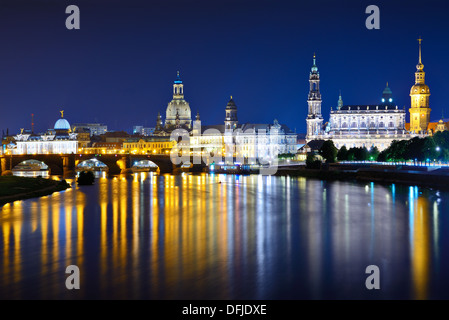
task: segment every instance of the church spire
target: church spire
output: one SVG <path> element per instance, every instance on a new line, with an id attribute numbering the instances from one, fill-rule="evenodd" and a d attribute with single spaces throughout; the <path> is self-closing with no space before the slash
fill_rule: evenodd
<path id="1" fill-rule="evenodd" d="M 421 50 L 422 45 L 421 44 L 423 39 L 421 37 L 418 39 L 419 45 L 419 62 L 416 67 L 417 69 L 417 74 L 418 72 L 423 74 L 422 76 L 424 77 L 424 73 L 423 70 L 424 66 L 422 62 L 422 48 Z M 424 79 L 423 77 L 423 81 L 422 83 L 424 83 Z M 422 79 L 416 79 L 417 81 Z M 418 82 L 420 83 L 422 82 Z"/>
<path id="2" fill-rule="evenodd" d="M 340 89 L 339 96 L 338 105 L 337 109 L 340 110 L 341 108 L 342 106 L 343 108 L 343 102 L 341 94 L 341 90 Z"/>
<path id="3" fill-rule="evenodd" d="M 313 64 L 311 69 L 311 73 L 316 74 L 318 71 L 318 69 L 316 65 L 316 55 L 314 52 L 313 59 Z"/>
<path id="4" fill-rule="evenodd" d="M 421 53 L 421 44 L 422 40 L 421 36 L 418 40 L 419 44 L 419 64 L 422 64 Z"/>

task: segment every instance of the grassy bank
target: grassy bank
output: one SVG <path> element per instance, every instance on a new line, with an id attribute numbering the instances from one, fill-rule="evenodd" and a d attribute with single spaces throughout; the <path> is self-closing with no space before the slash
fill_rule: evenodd
<path id="1" fill-rule="evenodd" d="M 8 202 L 42 196 L 48 195 L 54 192 L 64 190 L 70 187 L 65 180 L 59 181 L 41 178 L 33 178 L 10 176 L 0 176 L 0 206 Z"/>

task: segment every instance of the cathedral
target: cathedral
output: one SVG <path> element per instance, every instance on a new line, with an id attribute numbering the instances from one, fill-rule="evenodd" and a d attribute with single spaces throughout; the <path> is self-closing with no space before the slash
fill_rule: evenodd
<path id="1" fill-rule="evenodd" d="M 173 84 L 173 99 L 169 103 L 166 109 L 166 119 L 164 125 L 160 113 L 158 113 L 156 125 L 154 133 L 156 135 L 170 135 L 173 130 L 178 129 L 184 129 L 191 132 L 191 110 L 188 102 L 184 98 L 184 87 L 178 71 L 177 73 L 177 77 Z"/>
<path id="2" fill-rule="evenodd" d="M 321 110 L 321 95 L 319 89 L 320 78 L 314 54 L 312 67 L 309 77 L 310 88 L 308 98 L 307 132 L 306 141 L 331 139 L 337 148 L 344 146 L 348 148 L 355 147 L 364 147 L 368 149 L 375 147 L 382 151 L 390 145 L 392 141 L 410 139 L 415 136 L 424 136 L 434 133 L 433 127 L 441 129 L 442 125 L 436 126 L 429 122 L 430 114 L 429 100 L 430 92 L 429 88 L 425 83 L 425 75 L 421 58 L 421 39 L 419 39 L 419 61 L 415 75 L 415 83 L 410 92 L 411 99 L 410 118 L 410 123 L 406 123 L 406 110 L 398 107 L 395 103 L 392 92 L 388 84 L 383 91 L 379 104 L 373 105 L 344 105 L 340 94 L 336 108 L 331 108 L 329 122 L 324 125 Z"/>

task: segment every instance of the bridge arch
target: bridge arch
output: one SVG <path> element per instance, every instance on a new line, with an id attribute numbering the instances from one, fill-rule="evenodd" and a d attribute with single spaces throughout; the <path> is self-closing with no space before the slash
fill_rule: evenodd
<path id="1" fill-rule="evenodd" d="M 140 160 L 134 160 L 131 168 L 133 173 L 136 172 L 160 172 L 159 166 L 155 163 L 152 161 L 147 159 L 144 159 Z"/>
<path id="2" fill-rule="evenodd" d="M 96 158 L 91 158 L 93 159 L 82 160 L 84 161 L 79 161 L 76 165 L 76 171 L 105 171 L 109 171 L 109 169 L 107 165 L 101 161 Z"/>
<path id="3" fill-rule="evenodd" d="M 48 177 L 50 174 L 50 170 L 49 166 L 42 161 L 41 161 L 34 159 L 28 159 L 19 163 L 12 168 L 12 171 L 13 175 L 17 176 L 32 177 L 37 177 L 39 176 L 44 177 Z"/>

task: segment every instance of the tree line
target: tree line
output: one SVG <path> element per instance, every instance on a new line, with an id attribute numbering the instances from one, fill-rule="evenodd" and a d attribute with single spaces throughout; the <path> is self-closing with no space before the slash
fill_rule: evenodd
<path id="1" fill-rule="evenodd" d="M 441 161 L 445 162 L 449 161 L 449 131 L 437 132 L 435 135 L 422 138 L 416 137 L 409 140 L 394 140 L 389 147 L 381 152 L 375 146 L 368 150 L 366 147 L 353 147 L 348 149 L 344 146 L 339 149 L 336 148 L 332 140 L 326 140 L 318 151 L 318 153 L 326 163 L 333 163 L 337 161 L 370 161 L 393 162 L 403 162 L 407 161 L 426 162 Z M 306 163 L 308 168 L 319 168 L 321 161 L 316 156 L 311 154 L 307 158 Z"/>

